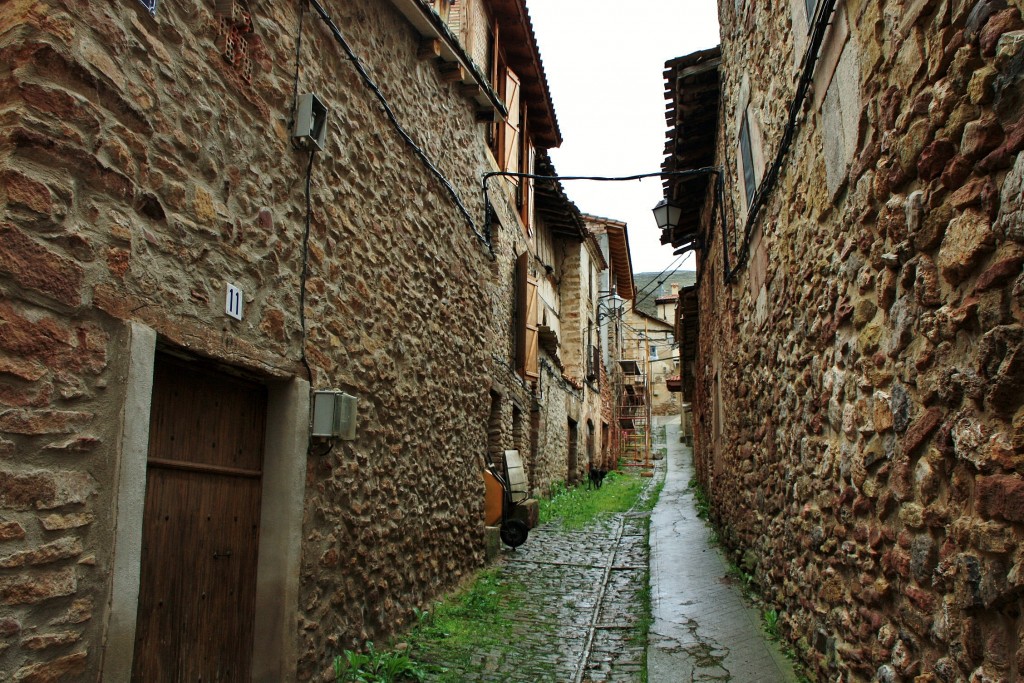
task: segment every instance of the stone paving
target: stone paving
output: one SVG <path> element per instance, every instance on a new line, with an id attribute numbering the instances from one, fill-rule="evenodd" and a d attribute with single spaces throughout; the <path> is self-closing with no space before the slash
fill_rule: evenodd
<path id="1" fill-rule="evenodd" d="M 737 588 L 726 581 L 727 565 L 709 541 L 709 530 L 697 517 L 687 485 L 692 471 L 675 427 L 669 423 L 667 434 L 668 458 L 660 460 L 641 498 L 646 499 L 659 481 L 667 482 L 653 513 L 635 511 L 609 516 L 581 530 L 564 530 L 558 522 L 532 530 L 527 543 L 514 552 L 506 548 L 499 564 L 502 577 L 523 587 L 519 605 L 508 617 L 516 623 L 514 640 L 493 652 L 480 652 L 466 665 L 428 657 L 428 661 L 447 668 L 446 680 L 539 683 L 642 682 L 646 662 L 650 683 L 674 683 L 686 681 L 735 681 L 739 683 L 772 683 L 796 680 L 788 662 L 763 638 L 757 613 L 744 603 Z M 642 637 L 645 581 L 650 566 L 652 621 L 648 644 Z M 651 529 L 652 555 L 647 542 L 648 525 Z"/>
<path id="2" fill-rule="evenodd" d="M 496 652 L 478 653 L 467 669 L 457 663 L 431 660 L 464 681 L 479 681 L 576 683 L 599 682 L 631 682 L 641 680 L 646 644 L 642 637 L 643 596 L 648 565 L 647 526 L 649 513 L 630 512 L 608 516 L 581 530 L 566 530 L 557 522 L 532 529 L 527 543 L 514 552 L 506 548 L 500 566 L 502 577 L 524 587 L 519 608 L 508 616 L 517 623 L 515 640 Z M 650 496 L 654 487 L 649 484 L 641 496 Z"/>

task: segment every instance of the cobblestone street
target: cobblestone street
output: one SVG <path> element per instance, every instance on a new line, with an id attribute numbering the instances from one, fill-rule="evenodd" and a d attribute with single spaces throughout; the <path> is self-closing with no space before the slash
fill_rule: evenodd
<path id="1" fill-rule="evenodd" d="M 501 580 L 520 586 L 519 600 L 509 616 L 515 624 L 513 640 L 489 651 L 478 652 L 467 663 L 448 661 L 440 651 L 420 653 L 424 660 L 444 668 L 443 680 L 581 683 L 604 681 L 670 683 L 681 681 L 734 681 L 738 683 L 782 683 L 796 680 L 791 666 L 762 632 L 758 612 L 745 603 L 737 586 L 727 578 L 728 565 L 710 539 L 710 530 L 697 516 L 687 482 L 693 471 L 688 448 L 679 443 L 677 418 L 661 418 L 656 422 L 654 451 L 664 453 L 633 511 L 607 516 L 580 530 L 565 530 L 558 520 L 533 530 L 527 543 L 515 552 L 505 548 L 499 564 Z M 644 504 L 660 483 L 665 486 L 652 514 Z M 650 635 L 644 636 L 644 619 L 650 619 Z M 650 593 L 645 581 L 650 567 Z"/>
<path id="2" fill-rule="evenodd" d="M 520 606 L 510 617 L 517 623 L 515 640 L 498 651 L 478 653 L 468 668 L 423 654 L 425 660 L 448 668 L 445 680 L 581 683 L 588 681 L 641 681 L 645 652 L 642 623 L 646 610 L 644 596 L 648 557 L 646 537 L 649 512 L 628 512 L 609 516 L 581 530 L 566 530 L 556 521 L 533 530 L 527 543 L 516 551 L 505 550 L 501 564 L 502 576 L 525 587 Z M 661 475 L 649 480 L 639 500 L 648 499 Z"/>

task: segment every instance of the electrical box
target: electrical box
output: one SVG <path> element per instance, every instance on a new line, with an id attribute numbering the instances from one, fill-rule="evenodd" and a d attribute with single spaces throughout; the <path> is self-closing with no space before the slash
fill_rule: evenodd
<path id="1" fill-rule="evenodd" d="M 325 145 L 327 126 L 328 110 L 325 104 L 315 95 L 311 93 L 307 93 L 300 96 L 297 102 L 294 122 L 293 139 L 298 145 L 306 149 L 322 151 Z"/>
<path id="2" fill-rule="evenodd" d="M 330 390 L 326 391 L 315 391 L 313 399 L 313 414 L 312 437 L 329 439 L 354 440 L 356 435 L 357 398 L 340 391 Z"/>

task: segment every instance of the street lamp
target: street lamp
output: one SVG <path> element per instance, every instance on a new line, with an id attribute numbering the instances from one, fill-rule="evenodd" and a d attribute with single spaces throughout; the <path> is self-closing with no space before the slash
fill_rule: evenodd
<path id="1" fill-rule="evenodd" d="M 652 210 L 654 217 L 659 228 L 663 231 L 670 229 L 674 229 L 678 224 L 681 216 L 682 208 L 675 203 L 663 198 Z"/>

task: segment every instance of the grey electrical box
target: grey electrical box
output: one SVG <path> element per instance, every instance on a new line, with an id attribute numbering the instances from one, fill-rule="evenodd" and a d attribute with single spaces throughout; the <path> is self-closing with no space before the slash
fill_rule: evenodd
<path id="1" fill-rule="evenodd" d="M 297 144 L 306 149 L 324 150 L 327 128 L 328 110 L 325 104 L 315 95 L 311 93 L 300 95 L 296 106 L 293 138 Z"/>
<path id="2" fill-rule="evenodd" d="M 336 390 L 314 391 L 312 437 L 319 438 L 352 440 L 356 437 L 357 398 Z"/>

